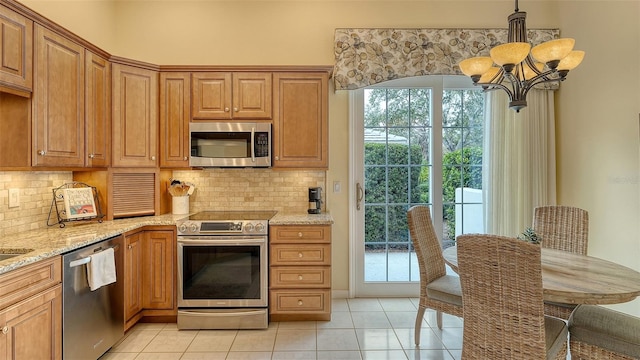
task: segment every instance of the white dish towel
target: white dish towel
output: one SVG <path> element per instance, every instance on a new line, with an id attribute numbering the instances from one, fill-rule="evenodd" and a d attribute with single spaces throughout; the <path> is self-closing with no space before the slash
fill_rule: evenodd
<path id="1" fill-rule="evenodd" d="M 103 286 L 116 282 L 116 275 L 114 251 L 112 247 L 94 254 L 90 256 L 90 261 L 87 265 L 87 278 L 91 291 L 94 291 Z"/>

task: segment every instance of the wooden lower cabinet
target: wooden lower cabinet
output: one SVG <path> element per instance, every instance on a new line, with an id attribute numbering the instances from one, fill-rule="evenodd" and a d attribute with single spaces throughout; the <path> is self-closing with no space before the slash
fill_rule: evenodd
<path id="1" fill-rule="evenodd" d="M 2 327 L 3 338 L 0 342 L 0 359 L 61 359 L 62 313 L 62 287 L 60 284 L 40 294 L 27 299 L 0 312 L 0 323 Z"/>
<path id="2" fill-rule="evenodd" d="M 144 265 L 143 270 L 143 283 L 145 291 L 143 293 L 142 300 L 143 308 L 148 309 L 174 309 L 175 305 L 174 298 L 175 279 L 174 272 L 174 261 L 176 249 L 176 234 L 174 230 L 149 230 L 144 232 L 143 255 L 142 261 Z"/>
<path id="3" fill-rule="evenodd" d="M 144 234 L 141 230 L 140 232 L 125 236 L 125 288 L 124 290 L 125 298 L 124 302 L 125 306 L 125 321 L 128 321 L 138 314 L 142 309 L 142 238 Z"/>
<path id="4" fill-rule="evenodd" d="M 177 316 L 176 287 L 176 233 L 175 226 L 148 226 L 125 235 L 125 321 L 125 331 L 143 318 L 165 320 L 170 321 Z"/>
<path id="5" fill-rule="evenodd" d="M 0 360 L 9 359 L 62 359 L 62 313 L 61 258 L 58 256 L 0 275 L 0 327 L 2 331 L 0 343 Z"/>
<path id="6" fill-rule="evenodd" d="M 270 227 L 270 288 L 269 305 L 271 321 L 320 320 L 331 320 L 331 225 L 278 225 Z"/>

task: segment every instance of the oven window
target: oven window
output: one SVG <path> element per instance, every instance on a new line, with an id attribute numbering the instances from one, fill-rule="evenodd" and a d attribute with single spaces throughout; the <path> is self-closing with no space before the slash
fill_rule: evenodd
<path id="1" fill-rule="evenodd" d="M 260 246 L 183 246 L 183 296 L 184 300 L 201 299 L 211 300 L 216 299 L 260 299 L 261 292 L 260 285 Z"/>

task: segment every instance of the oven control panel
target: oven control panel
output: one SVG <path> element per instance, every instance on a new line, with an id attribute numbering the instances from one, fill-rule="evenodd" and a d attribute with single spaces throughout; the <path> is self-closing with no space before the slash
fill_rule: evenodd
<path id="1" fill-rule="evenodd" d="M 243 221 L 192 221 L 186 220 L 176 224 L 179 236 L 182 235 L 266 235 L 268 232 L 268 221 L 259 220 Z"/>

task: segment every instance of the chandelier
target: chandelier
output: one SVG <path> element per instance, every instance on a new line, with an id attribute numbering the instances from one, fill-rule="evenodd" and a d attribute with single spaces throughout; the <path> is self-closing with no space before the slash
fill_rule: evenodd
<path id="1" fill-rule="evenodd" d="M 527 39 L 526 20 L 526 12 L 520 12 L 518 8 L 518 0 L 515 0 L 515 12 L 508 17 L 508 43 L 496 46 L 490 50 L 490 57 L 475 57 L 464 60 L 459 63 L 460 70 L 472 79 L 474 85 L 482 86 L 485 91 L 500 89 L 504 90 L 510 98 L 509 107 L 517 112 L 527 106 L 526 95 L 536 85 L 549 82 L 557 82 L 565 80 L 568 72 L 578 66 L 584 58 L 585 51 L 573 50 L 575 40 L 571 38 L 563 38 L 551 40 L 532 47 Z"/>

